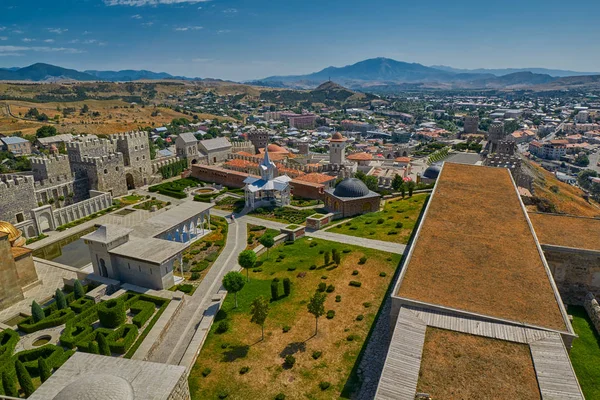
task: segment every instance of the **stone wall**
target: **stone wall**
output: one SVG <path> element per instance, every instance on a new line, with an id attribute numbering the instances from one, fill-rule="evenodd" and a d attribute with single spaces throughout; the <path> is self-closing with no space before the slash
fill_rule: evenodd
<path id="1" fill-rule="evenodd" d="M 186 374 L 183 374 L 179 380 L 167 400 L 187 400 L 191 399 L 188 382 Z"/>
<path id="2" fill-rule="evenodd" d="M 88 178 L 90 189 L 105 192 L 110 192 L 115 197 L 127 194 L 127 185 L 124 172 L 124 159 L 122 153 L 114 153 L 98 157 L 83 157 L 82 161 L 79 165 L 79 168 L 82 168 Z"/>
<path id="3" fill-rule="evenodd" d="M 20 221 L 17 216 L 23 220 L 29 219 L 30 210 L 37 207 L 36 198 L 34 192 L 34 180 L 32 176 L 16 176 L 4 175 L 0 177 L 0 219 L 14 224 Z"/>
<path id="4" fill-rule="evenodd" d="M 584 307 L 594 326 L 596 330 L 596 332 L 600 334 L 600 306 L 597 301 L 595 296 L 592 292 L 588 292 L 585 298 L 584 303 Z"/>
<path id="5" fill-rule="evenodd" d="M 542 245 L 543 251 L 559 291 L 564 302 L 568 304 L 581 305 L 584 301 L 588 292 L 600 293 L 600 252 L 562 247 L 556 246 Z"/>
<path id="6" fill-rule="evenodd" d="M 318 218 L 316 217 L 308 217 L 306 220 L 306 227 L 313 230 L 319 230 L 326 225 L 333 221 L 334 214 L 332 213 L 328 213 Z"/>
<path id="7" fill-rule="evenodd" d="M 113 141 L 116 151 L 122 153 L 126 174 L 131 174 L 133 180 L 130 182 L 135 187 L 140 187 L 147 184 L 149 178 L 152 173 L 152 161 L 150 157 L 148 134 L 143 132 L 130 132 L 111 136 L 111 140 Z"/>
<path id="8" fill-rule="evenodd" d="M 76 220 L 82 218 L 110 207 L 112 206 L 112 195 L 106 192 L 90 191 L 90 198 L 81 202 L 55 210 L 53 212 L 57 226 L 63 225 Z"/>
<path id="9" fill-rule="evenodd" d="M 228 170 L 220 167 L 204 165 L 192 165 L 192 172 L 191 176 L 205 182 L 210 182 L 226 186 L 232 188 L 241 188 L 245 186 L 243 181 L 250 175 L 245 173 Z"/>

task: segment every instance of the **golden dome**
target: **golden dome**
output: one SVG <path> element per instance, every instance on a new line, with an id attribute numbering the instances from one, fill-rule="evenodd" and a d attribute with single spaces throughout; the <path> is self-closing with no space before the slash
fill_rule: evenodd
<path id="1" fill-rule="evenodd" d="M 0 221 L 0 232 L 2 232 L 8 234 L 8 238 L 12 245 L 17 239 L 21 237 L 22 233 L 22 232 L 8 222 L 2 221 Z"/>

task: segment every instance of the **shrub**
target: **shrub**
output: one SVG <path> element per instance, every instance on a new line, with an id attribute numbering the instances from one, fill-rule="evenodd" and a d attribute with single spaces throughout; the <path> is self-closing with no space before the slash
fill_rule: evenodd
<path id="1" fill-rule="evenodd" d="M 317 290 L 320 292 L 325 292 L 325 291 L 327 287 L 326 283 L 322 282 L 320 283 L 319 284 Z"/>
<path id="2" fill-rule="evenodd" d="M 275 396 L 275 400 L 285 400 L 286 396 L 284 395 L 286 394 L 280 393 Z"/>
<path id="3" fill-rule="evenodd" d="M 216 329 L 216 333 L 221 334 L 222 334 L 228 331 L 229 329 L 229 325 L 228 321 L 220 321 Z"/>
<path id="4" fill-rule="evenodd" d="M 328 276 L 324 275 L 320 277 L 322 278 L 320 279 L 324 280 L 328 279 Z"/>
<path id="5" fill-rule="evenodd" d="M 204 369 L 203 369 L 201 373 L 203 377 L 207 377 L 212 371 L 210 368 L 206 368 Z"/>
<path id="6" fill-rule="evenodd" d="M 271 296 L 273 301 L 277 300 L 279 297 L 279 284 L 277 281 L 273 280 L 271 283 Z"/>
<path id="7" fill-rule="evenodd" d="M 293 367 L 296 361 L 295 357 L 292 355 L 287 355 L 284 362 L 285 366 L 289 368 Z"/>
<path id="8" fill-rule="evenodd" d="M 322 391 L 326 390 L 332 385 L 329 382 L 323 381 L 319 383 L 319 386 Z"/>
<path id="9" fill-rule="evenodd" d="M 16 397 L 20 396 L 19 395 L 15 382 L 14 376 L 10 373 L 9 373 L 8 369 L 5 369 L 2 373 L 2 385 L 4 389 L 4 393 L 9 396 Z"/>
<path id="10" fill-rule="evenodd" d="M 347 336 L 346 340 L 350 342 L 356 340 L 354 339 L 358 339 L 354 336 L 356 335 L 351 334 Z"/>
<path id="11" fill-rule="evenodd" d="M 334 292 L 335 288 L 335 286 L 333 285 L 329 285 L 328 287 L 327 285 L 326 291 L 327 293 L 331 293 Z"/>
<path id="12" fill-rule="evenodd" d="M 319 254 L 324 254 L 325 251 L 323 250 L 319 250 Z"/>
<path id="13" fill-rule="evenodd" d="M 318 267 L 317 266 L 313 264 L 313 266 L 312 264 L 309 268 L 309 270 L 314 270 Z"/>
<path id="14" fill-rule="evenodd" d="M 83 298 L 85 295 L 85 291 L 83 287 L 83 286 L 79 280 L 75 280 L 74 285 L 74 291 L 75 297 L 76 299 Z"/>
<path id="15" fill-rule="evenodd" d="M 120 354 L 125 354 L 129 348 L 134 342 L 138 335 L 138 330 L 137 326 L 131 324 L 123 325 L 112 333 L 108 335 L 107 339 L 109 343 L 110 349 L 112 352 Z"/>
<path id="16" fill-rule="evenodd" d="M 363 305 L 365 308 L 369 308 L 371 307 L 371 303 L 369 302 L 364 302 Z"/>
<path id="17" fill-rule="evenodd" d="M 337 295 L 335 299 L 335 302 L 341 302 L 341 296 L 339 295 Z"/>
<path id="18" fill-rule="evenodd" d="M 283 283 L 284 294 L 285 296 L 289 296 L 291 292 L 291 282 L 289 278 L 284 278 Z"/>
<path id="19" fill-rule="evenodd" d="M 194 272 L 193 271 L 190 279 L 194 281 L 200 279 L 200 273 L 195 271 Z"/>
<path id="20" fill-rule="evenodd" d="M 388 231 L 387 234 L 390 235 L 394 235 L 398 234 L 398 231 L 392 230 L 390 231 Z"/>
<path id="21" fill-rule="evenodd" d="M 41 320 L 45 318 L 45 316 L 44 312 L 39 304 L 34 300 L 32 303 L 31 308 L 32 318 L 34 323 L 40 322 Z"/>
<path id="22" fill-rule="evenodd" d="M 314 242 L 314 241 L 310 243 L 309 247 L 312 247 L 310 248 L 317 246 L 317 242 Z"/>
<path id="23" fill-rule="evenodd" d="M 335 316 L 335 311 L 333 310 L 328 310 L 326 316 L 327 319 L 333 319 Z"/>
<path id="24" fill-rule="evenodd" d="M 188 294 L 192 292 L 194 288 L 193 285 L 189 284 L 182 284 L 177 286 L 177 290 L 178 290 L 184 293 Z"/>
<path id="25" fill-rule="evenodd" d="M 362 265 L 366 263 L 367 259 L 367 257 L 365 256 L 361 257 L 359 260 L 359 264 Z"/>
<path id="26" fill-rule="evenodd" d="M 31 396 L 35 389 L 31 377 L 29 373 L 21 361 L 17 360 L 15 364 L 16 373 L 19 384 L 21 388 L 27 397 Z"/>
<path id="27" fill-rule="evenodd" d="M 353 270 L 352 275 L 353 275 L 355 276 L 359 274 L 359 271 L 357 270 Z"/>
<path id="28" fill-rule="evenodd" d="M 294 267 L 288 267 L 287 270 L 290 271 L 295 271 L 296 269 L 295 265 Z"/>
<path id="29" fill-rule="evenodd" d="M 282 329 L 283 333 L 286 333 L 290 331 L 291 327 L 288 325 L 284 325 Z"/>
<path id="30" fill-rule="evenodd" d="M 225 390 L 221 390 L 217 393 L 217 397 L 222 400 L 223 399 L 227 398 L 228 396 L 228 392 L 224 391 Z"/>
<path id="31" fill-rule="evenodd" d="M 403 223 L 401 222 L 397 222 L 395 226 L 395 228 L 400 229 L 403 227 Z"/>
<path id="32" fill-rule="evenodd" d="M 245 366 L 241 368 L 240 367 L 239 374 L 242 375 L 243 375 L 247 373 L 248 371 L 249 373 L 250 367 L 246 366 Z"/>
<path id="33" fill-rule="evenodd" d="M 115 328 L 123 324 L 126 318 L 124 302 L 121 298 L 117 298 L 102 302 L 98 304 L 98 315 L 101 325 L 107 328 Z"/>
<path id="34" fill-rule="evenodd" d="M 386 277 L 387 275 L 387 273 L 385 272 L 380 272 L 379 276 L 382 277 Z"/>
<path id="35" fill-rule="evenodd" d="M 362 285 L 362 283 L 358 281 L 350 281 L 349 285 L 355 287 L 361 287 Z"/>
<path id="36" fill-rule="evenodd" d="M 322 354 L 322 352 L 320 351 L 314 351 L 312 354 L 312 358 L 316 360 L 320 358 Z"/>
<path id="37" fill-rule="evenodd" d="M 38 322 L 36 323 L 32 323 L 32 318 L 25 320 L 18 324 L 19 329 L 20 329 L 26 333 L 30 333 L 38 331 L 44 329 L 61 325 L 65 323 L 74 316 L 74 312 L 69 308 L 61 310 L 55 311 Z"/>
<path id="38" fill-rule="evenodd" d="M 364 315 L 361 314 L 357 316 L 356 319 L 358 321 L 362 321 L 364 319 Z"/>
<path id="39" fill-rule="evenodd" d="M 385 220 L 383 218 L 379 218 L 377 221 L 377 224 L 383 224 Z"/>
<path id="40" fill-rule="evenodd" d="M 98 346 L 99 350 L 99 354 L 107 356 L 111 356 L 110 346 L 109 348 L 108 342 L 105 336 L 101 334 L 100 333 L 97 337 Z"/>
<path id="41" fill-rule="evenodd" d="M 43 357 L 39 357 L 41 358 L 38 358 L 38 374 L 42 383 L 46 381 L 51 375 L 51 369 L 46 361 Z"/>
<path id="42" fill-rule="evenodd" d="M 56 305 L 59 310 L 67 308 L 67 305 L 64 293 L 59 289 L 56 289 L 55 296 L 54 296 L 56 303 Z"/>

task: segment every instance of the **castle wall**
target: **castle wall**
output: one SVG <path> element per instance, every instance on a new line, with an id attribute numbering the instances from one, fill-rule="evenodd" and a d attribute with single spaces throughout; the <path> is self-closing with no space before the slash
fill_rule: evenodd
<path id="1" fill-rule="evenodd" d="M 115 197 L 127 194 L 127 186 L 125 174 L 125 170 L 123 156 L 121 153 L 114 153 L 109 155 L 105 155 L 101 157 L 84 157 L 78 167 L 84 170 L 89 182 L 89 189 L 104 192 L 110 192 Z"/>
<path id="2" fill-rule="evenodd" d="M 22 221 L 18 220 L 22 217 L 23 220 L 29 219 L 30 210 L 37 207 L 37 204 L 34 187 L 34 180 L 32 176 L 15 176 L 5 175 L 0 177 L 0 219 L 15 224 Z"/>
<path id="3" fill-rule="evenodd" d="M 123 161 L 125 168 L 125 174 L 131 174 L 133 181 L 129 181 L 130 188 L 140 187 L 146 184 L 152 174 L 152 161 L 150 157 L 149 141 L 147 132 L 131 132 L 115 135 L 112 138 L 116 151 L 123 154 Z"/>
<path id="4" fill-rule="evenodd" d="M 583 304 L 587 292 L 600 293 L 600 252 L 556 246 L 542 245 L 542 249 L 562 298 L 565 303 L 570 304 L 579 305 Z"/>
<path id="5" fill-rule="evenodd" d="M 244 181 L 250 174 L 235 171 L 227 170 L 226 169 L 214 166 L 202 165 L 192 165 L 192 172 L 191 176 L 205 182 L 211 182 L 227 186 L 233 188 L 241 188 L 245 186 Z"/>
<path id="6" fill-rule="evenodd" d="M 53 211 L 54 216 L 57 226 L 60 226 L 69 223 L 105 209 L 112 206 L 112 195 L 108 192 L 102 192 L 90 191 L 91 195 L 89 199 Z"/>

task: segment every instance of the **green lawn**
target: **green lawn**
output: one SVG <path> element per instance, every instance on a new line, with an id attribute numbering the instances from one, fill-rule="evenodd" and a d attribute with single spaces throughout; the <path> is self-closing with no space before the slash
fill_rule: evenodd
<path id="1" fill-rule="evenodd" d="M 268 208 L 262 207 L 254 210 L 250 213 L 251 216 L 288 224 L 297 224 L 301 225 L 305 223 L 307 217 L 319 212 L 319 209 L 304 209 L 298 210 L 287 207 L 278 207 Z"/>
<path id="2" fill-rule="evenodd" d="M 600 399 L 600 337 L 596 332 L 584 308 L 580 306 L 568 306 L 568 313 L 573 316 L 573 327 L 576 333 L 579 337 L 573 341 L 570 357 L 578 379 L 586 399 L 590 400 L 595 399 Z"/>
<path id="3" fill-rule="evenodd" d="M 227 393 L 227 399 L 274 399 L 277 394 L 284 393 L 287 399 L 327 399 L 349 396 L 357 389 L 356 381 L 350 379 L 350 375 L 396 269 L 401 257 L 369 249 L 320 240 L 304 238 L 290 245 L 282 245 L 271 249 L 269 259 L 264 255 L 258 259 L 264 263 L 250 273 L 250 280 L 238 295 L 239 308 L 234 309 L 234 296 L 228 294 L 189 377 L 192 399 L 215 399 Z M 265 340 L 261 341 L 261 328 L 251 323 L 249 313 L 251 301 L 260 295 L 271 300 L 270 284 L 273 278 L 290 278 L 292 285 L 291 295 L 270 302 L 270 312 L 265 325 Z M 306 303 L 321 282 L 334 286 L 334 291 L 326 294 L 325 311 L 334 310 L 336 315 L 330 320 L 324 316 L 319 319 L 319 333 L 314 337 L 315 319 L 307 310 Z M 330 251 L 336 247 L 341 253 L 341 264 L 337 267 L 331 263 L 325 267 L 321 251 Z M 284 367 L 284 357 L 291 354 L 297 359 L 293 368 Z M 226 333 L 217 333 L 217 328 L 224 320 L 230 325 Z M 331 386 L 324 391 L 318 386 L 321 381 L 331 382 Z M 349 286 L 350 281 L 361 281 L 361 287 Z M 249 373 L 239 373 L 242 367 L 249 367 Z M 317 351 L 323 352 L 316 360 L 312 354 Z M 358 262 L 363 256 L 368 258 L 364 264 Z M 280 293 L 283 294 L 283 285 L 280 281 Z"/>
<path id="4" fill-rule="evenodd" d="M 416 194 L 410 198 L 390 200 L 386 202 L 383 211 L 365 214 L 331 228 L 327 231 L 372 239 L 406 244 L 419 217 L 421 210 L 429 195 L 427 194 Z"/>

